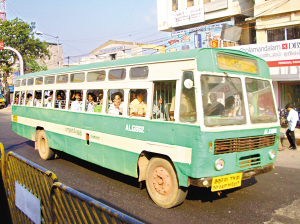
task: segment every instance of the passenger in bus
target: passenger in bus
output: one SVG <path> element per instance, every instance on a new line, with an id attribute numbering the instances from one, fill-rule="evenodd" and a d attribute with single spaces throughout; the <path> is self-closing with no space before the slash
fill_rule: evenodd
<path id="1" fill-rule="evenodd" d="M 71 111 L 81 111 L 82 105 L 80 99 L 81 101 L 81 94 L 80 92 L 76 92 L 75 94 L 75 98 L 76 100 L 71 103 L 71 108 L 70 106 Z"/>
<path id="2" fill-rule="evenodd" d="M 18 105 L 19 103 L 19 94 L 16 94 L 15 97 L 15 103 L 13 104 Z"/>
<path id="3" fill-rule="evenodd" d="M 94 112 L 94 109 L 96 105 L 95 100 L 96 100 L 96 96 L 92 93 L 88 93 L 88 99 L 87 97 L 88 101 L 86 107 L 86 112 Z"/>
<path id="4" fill-rule="evenodd" d="M 26 104 L 26 106 L 33 106 L 32 94 L 27 94 L 28 100 Z"/>
<path id="5" fill-rule="evenodd" d="M 146 115 L 147 105 L 144 101 L 145 97 L 145 93 L 144 90 L 136 90 L 136 96 L 137 98 L 132 101 L 129 106 L 130 110 L 130 117 L 133 116 L 145 117 Z"/>
<path id="6" fill-rule="evenodd" d="M 113 93 L 111 97 L 112 103 L 109 107 L 109 109 L 108 114 L 115 115 L 122 115 L 123 113 L 122 95 L 120 92 L 119 92 Z"/>
<path id="7" fill-rule="evenodd" d="M 42 107 L 41 100 L 41 93 L 40 92 L 36 92 L 35 95 L 34 106 L 38 107 Z"/>
<path id="8" fill-rule="evenodd" d="M 211 103 L 207 105 L 207 107 L 205 108 L 206 114 L 204 115 L 209 116 L 221 116 L 223 113 L 224 109 L 224 105 L 220 103 L 217 99 L 217 95 L 214 91 L 213 93 L 210 93 L 209 98 Z"/>
<path id="9" fill-rule="evenodd" d="M 47 108 L 52 108 L 52 104 L 53 100 L 52 101 L 53 97 L 53 91 L 50 91 L 50 94 L 48 98 L 47 97 L 47 102 L 46 106 L 47 104 Z"/>
<path id="10" fill-rule="evenodd" d="M 135 98 L 136 100 L 136 92 L 134 91 L 130 91 L 130 102 L 132 102 Z"/>
<path id="11" fill-rule="evenodd" d="M 164 98 L 163 100 L 164 93 L 163 91 L 159 91 L 157 96 L 154 97 L 157 98 L 157 100 L 155 99 L 153 102 L 153 119 L 165 119 L 165 115 Z"/>

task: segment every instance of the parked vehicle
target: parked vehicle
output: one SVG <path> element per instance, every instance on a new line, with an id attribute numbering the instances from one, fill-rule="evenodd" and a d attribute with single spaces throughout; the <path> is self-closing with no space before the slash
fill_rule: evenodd
<path id="1" fill-rule="evenodd" d="M 0 92 L 0 109 L 5 108 L 5 101 L 3 96 Z"/>

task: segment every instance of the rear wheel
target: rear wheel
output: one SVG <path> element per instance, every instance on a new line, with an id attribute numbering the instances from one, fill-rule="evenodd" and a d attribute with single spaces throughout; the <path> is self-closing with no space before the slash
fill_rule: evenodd
<path id="1" fill-rule="evenodd" d="M 46 160 L 51 159 L 54 155 L 54 154 L 53 150 L 50 149 L 48 145 L 46 134 L 44 130 L 42 130 L 38 132 L 37 137 L 37 144 L 39 152 L 40 157 L 44 160 Z"/>
<path id="2" fill-rule="evenodd" d="M 186 197 L 187 193 L 187 188 L 181 187 L 178 184 L 177 176 L 173 167 L 170 162 L 164 159 L 154 157 L 150 161 L 147 168 L 146 175 L 146 184 L 147 190 L 152 200 L 158 205 L 164 208 L 169 208 L 173 207 L 182 203 Z"/>

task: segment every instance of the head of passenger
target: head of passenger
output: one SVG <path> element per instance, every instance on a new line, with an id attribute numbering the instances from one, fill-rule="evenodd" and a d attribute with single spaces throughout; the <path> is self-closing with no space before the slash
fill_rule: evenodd
<path id="1" fill-rule="evenodd" d="M 51 101 L 53 98 L 53 91 L 50 91 L 50 96 L 48 97 L 48 101 Z"/>
<path id="2" fill-rule="evenodd" d="M 130 94 L 130 102 L 132 102 L 135 98 L 136 100 L 136 92 L 135 91 L 131 91 Z"/>
<path id="3" fill-rule="evenodd" d="M 80 92 L 76 92 L 75 95 L 75 97 L 76 101 L 80 101 L 81 99 L 81 93 Z"/>
<path id="4" fill-rule="evenodd" d="M 62 98 L 60 94 L 57 95 L 57 100 L 61 100 L 61 98 Z"/>
<path id="5" fill-rule="evenodd" d="M 119 106 L 122 101 L 122 94 L 119 92 L 115 93 L 114 93 L 111 98 L 111 99 L 115 106 Z"/>
<path id="6" fill-rule="evenodd" d="M 32 94 L 29 94 L 27 95 L 29 102 L 32 98 Z"/>
<path id="7" fill-rule="evenodd" d="M 136 93 L 136 98 L 139 102 L 143 102 L 145 98 L 145 94 L 144 90 L 137 90 Z"/>
<path id="8" fill-rule="evenodd" d="M 157 100 L 159 104 L 163 104 L 164 96 L 164 91 L 158 91 L 157 98 Z"/>
<path id="9" fill-rule="evenodd" d="M 90 102 L 94 102 L 95 101 L 95 97 L 93 93 L 88 93 L 88 101 Z"/>
<path id="10" fill-rule="evenodd" d="M 99 102 L 101 106 L 103 103 L 103 94 L 99 96 Z"/>

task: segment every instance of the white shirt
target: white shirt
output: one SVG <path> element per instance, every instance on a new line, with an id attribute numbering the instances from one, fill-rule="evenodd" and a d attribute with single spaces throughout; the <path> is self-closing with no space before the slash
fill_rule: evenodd
<path id="1" fill-rule="evenodd" d="M 298 120 L 299 118 L 298 112 L 293 109 L 292 108 L 289 112 L 287 119 L 288 123 L 288 128 L 290 131 L 294 131 Z"/>
<path id="2" fill-rule="evenodd" d="M 71 103 L 71 109 L 70 107 L 71 111 L 81 111 L 81 102 L 76 100 L 75 101 Z"/>
<path id="3" fill-rule="evenodd" d="M 112 103 L 109 108 L 108 114 L 115 115 L 122 115 L 123 113 L 123 107 L 122 102 L 119 106 L 119 108 L 118 108 Z"/>

